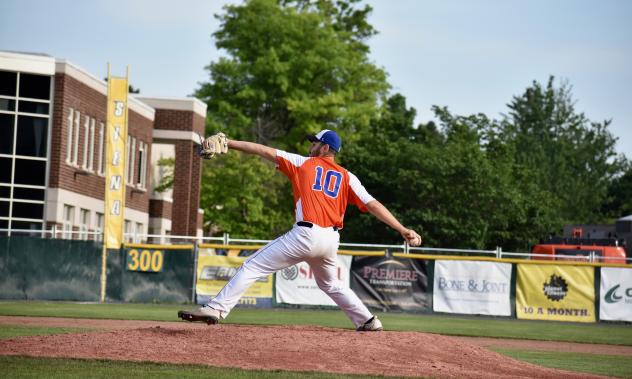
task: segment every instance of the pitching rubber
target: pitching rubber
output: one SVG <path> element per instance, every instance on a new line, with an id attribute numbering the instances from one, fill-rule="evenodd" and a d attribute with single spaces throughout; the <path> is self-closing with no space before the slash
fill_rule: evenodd
<path id="1" fill-rule="evenodd" d="M 219 323 L 219 319 L 213 317 L 207 316 L 201 316 L 195 315 L 190 312 L 184 311 L 179 311 L 178 313 L 178 317 L 183 320 L 191 322 L 204 322 L 208 324 L 209 325 L 217 324 Z"/>

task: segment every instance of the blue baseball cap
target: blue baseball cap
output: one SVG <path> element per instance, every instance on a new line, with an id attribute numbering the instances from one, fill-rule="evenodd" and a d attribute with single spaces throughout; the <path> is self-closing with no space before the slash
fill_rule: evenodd
<path id="1" fill-rule="evenodd" d="M 325 129 L 314 135 L 308 135 L 307 138 L 310 142 L 320 142 L 329 145 L 331 149 L 336 150 L 334 151 L 339 152 L 341 147 L 341 140 L 337 133 L 331 130 Z"/>

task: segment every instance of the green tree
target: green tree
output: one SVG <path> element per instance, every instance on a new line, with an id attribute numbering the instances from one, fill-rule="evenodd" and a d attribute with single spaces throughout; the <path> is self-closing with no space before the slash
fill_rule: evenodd
<path id="1" fill-rule="evenodd" d="M 603 208 L 603 214 L 612 221 L 624 216 L 632 215 L 632 162 L 626 162 L 627 167 L 624 174 L 612 181 L 608 189 L 608 195 Z"/>
<path id="2" fill-rule="evenodd" d="M 269 239 L 288 229 L 293 222 L 291 197 L 283 196 L 283 192 L 291 193 L 291 187 L 288 181 L 280 174 L 275 174 L 275 169 L 272 165 L 256 157 L 234 152 L 230 152 L 220 158 L 204 162 L 203 179 L 203 189 L 201 195 L 201 202 L 205 211 L 204 216 L 204 227 L 207 235 L 217 235 L 225 232 L 244 238 Z M 284 192 L 266 190 L 261 188 L 283 188 Z"/>
<path id="3" fill-rule="evenodd" d="M 358 0 L 343 1 L 321 0 L 250 0 L 240 5 L 227 5 L 219 16 L 220 28 L 213 35 L 217 45 L 226 55 L 207 66 L 209 81 L 201 84 L 195 95 L 208 104 L 207 134 L 222 130 L 231 138 L 256 141 L 294 152 L 307 153 L 305 135 L 325 128 L 336 129 L 347 143 L 356 132 L 366 128 L 373 115 L 377 114 L 379 101 L 388 89 L 385 72 L 369 61 L 366 40 L 376 32 L 366 20 L 372 8 L 357 6 Z M 204 165 L 201 204 L 204 211 L 208 230 L 214 233 L 222 231 L 241 236 L 269 238 L 290 225 L 294 217 L 291 188 L 285 178 L 256 159 L 240 159 L 231 154 Z"/>
<path id="4" fill-rule="evenodd" d="M 529 180 L 530 170 L 513 162 L 513 145 L 504 143 L 487 132 L 499 128 L 498 121 L 491 120 L 484 115 L 454 116 L 445 107 L 433 107 L 435 115 L 439 122 L 439 127 L 433 122 L 413 127 L 415 109 L 407 109 L 403 95 L 393 95 L 386 103 L 381 117 L 373 122 L 370 130 L 362 134 L 359 141 L 346 149 L 341 157 L 349 169 L 361 178 L 366 188 L 408 225 L 422 232 L 427 246 L 461 248 L 494 248 L 498 246 L 511 250 L 527 248 L 529 243 L 550 231 L 549 202 L 546 193 Z M 401 238 L 368 214 L 347 218 L 344 240 L 401 243 Z"/>
<path id="5" fill-rule="evenodd" d="M 325 127 L 337 129 L 345 140 L 358 130 L 367 126 L 371 117 L 376 114 L 378 101 L 388 88 L 385 72 L 369 61 L 368 47 L 363 41 L 375 33 L 366 20 L 371 8 L 355 9 L 356 0 L 344 2 L 327 0 L 303 1 L 250 0 L 241 5 L 227 5 L 223 14 L 216 16 L 221 22 L 220 29 L 214 33 L 217 47 L 224 50 L 228 55 L 209 65 L 210 81 L 201 85 L 195 95 L 208 104 L 209 119 L 207 131 L 225 130 L 233 137 L 267 143 L 273 142 L 280 146 L 291 150 L 304 151 L 300 143 L 307 133 L 313 133 Z"/>
<path id="6" fill-rule="evenodd" d="M 173 188 L 174 182 L 175 176 L 174 178 L 175 158 L 173 157 L 169 158 L 162 158 L 157 161 L 157 164 L 162 172 L 159 183 L 157 185 L 153 190 L 156 192 L 161 193 Z"/>
<path id="7" fill-rule="evenodd" d="M 551 196 L 555 212 L 559 217 L 559 228 L 564 223 L 601 222 L 603 218 L 600 210 L 606 198 L 609 182 L 622 172 L 624 158 L 615 153 L 616 138 L 608 131 L 609 120 L 599 123 L 590 121 L 584 114 L 575 111 L 571 92 L 572 87 L 563 81 L 557 88 L 554 84 L 554 77 L 550 77 L 546 87 L 536 82 L 522 94 L 514 97 L 508 106 L 510 110 L 509 114 L 496 132 L 503 141 L 514 146 L 514 159 L 516 163 L 531 170 L 533 181 Z"/>

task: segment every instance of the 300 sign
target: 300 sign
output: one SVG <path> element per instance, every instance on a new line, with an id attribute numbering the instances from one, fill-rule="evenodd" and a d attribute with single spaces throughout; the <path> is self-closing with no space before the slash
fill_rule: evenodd
<path id="1" fill-rule="evenodd" d="M 131 271 L 154 272 L 160 272 L 163 268 L 164 253 L 160 250 L 144 250 L 140 251 L 135 249 L 130 249 L 127 253 L 127 270 Z"/>

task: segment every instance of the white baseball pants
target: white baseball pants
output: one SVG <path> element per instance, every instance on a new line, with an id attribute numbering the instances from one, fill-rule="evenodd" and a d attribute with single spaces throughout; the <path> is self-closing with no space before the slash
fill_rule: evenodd
<path id="1" fill-rule="evenodd" d="M 317 284 L 346 314 L 356 327 L 362 325 L 373 316 L 354 292 L 337 279 L 337 261 L 336 256 L 339 244 L 339 234 L 330 227 L 325 229 L 314 224 L 311 228 L 295 225 L 292 229 L 280 237 L 269 243 L 249 257 L 213 300 L 208 303 L 210 307 L 219 311 L 222 318 L 226 318 L 243 294 L 256 280 L 267 276 L 275 272 L 303 261 L 307 262 L 310 266 Z"/>

